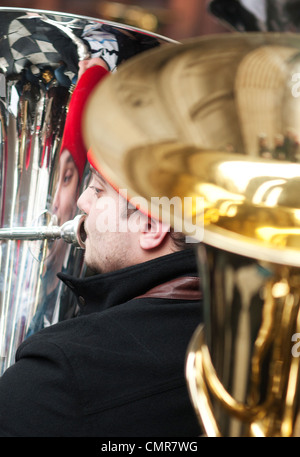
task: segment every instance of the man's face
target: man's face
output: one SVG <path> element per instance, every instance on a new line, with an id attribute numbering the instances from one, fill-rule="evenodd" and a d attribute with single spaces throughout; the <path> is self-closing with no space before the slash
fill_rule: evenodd
<path id="1" fill-rule="evenodd" d="M 86 239 L 85 260 L 86 264 L 96 272 L 106 273 L 112 271 L 137 263 L 139 261 L 135 257 L 135 250 L 138 245 L 138 232 L 133 233 L 127 228 L 127 201 L 122 197 L 93 169 L 91 169 L 91 176 L 89 184 L 87 188 L 80 197 L 77 203 L 80 210 L 87 215 L 85 222 Z"/>
<path id="2" fill-rule="evenodd" d="M 55 195 L 54 195 L 52 211 L 58 218 L 57 224 L 60 225 L 74 217 L 76 212 L 76 202 L 78 197 L 79 181 L 79 173 L 71 154 L 69 151 L 65 149 L 60 156 L 59 165 L 59 175 Z"/>

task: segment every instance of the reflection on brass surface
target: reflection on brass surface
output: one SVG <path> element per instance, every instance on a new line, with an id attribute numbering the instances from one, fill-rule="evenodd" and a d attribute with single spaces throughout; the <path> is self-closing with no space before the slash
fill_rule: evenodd
<path id="1" fill-rule="evenodd" d="M 204 329 L 193 336 L 187 357 L 187 378 L 192 401 L 207 436 L 292 436 L 295 432 L 295 422 L 299 406 L 299 353 L 295 352 L 295 335 L 299 333 L 300 261 L 300 100 L 299 96 L 300 64 L 300 39 L 298 35 L 264 34 L 257 33 L 220 36 L 190 40 L 177 47 L 165 47 L 129 62 L 97 88 L 86 111 L 85 122 L 86 141 L 92 146 L 94 159 L 108 180 L 127 190 L 128 199 L 140 196 L 140 205 L 165 221 L 201 242 L 197 252 L 204 293 Z M 97 109 L 100 103 L 107 107 L 104 113 Z M 113 132 L 112 117 L 119 129 Z"/>

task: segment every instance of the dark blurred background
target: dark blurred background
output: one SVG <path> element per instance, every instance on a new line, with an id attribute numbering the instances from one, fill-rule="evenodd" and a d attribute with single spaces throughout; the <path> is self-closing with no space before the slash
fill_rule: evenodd
<path id="1" fill-rule="evenodd" d="M 118 22 L 151 31 L 168 37 L 177 40 L 203 35 L 228 32 L 228 28 L 224 26 L 214 17 L 207 10 L 208 1 L 204 0 L 111 0 L 43 0 L 6 0 L 0 0 L 0 6 L 5 7 L 18 7 L 28 9 L 39 9 L 70 13 Z"/>

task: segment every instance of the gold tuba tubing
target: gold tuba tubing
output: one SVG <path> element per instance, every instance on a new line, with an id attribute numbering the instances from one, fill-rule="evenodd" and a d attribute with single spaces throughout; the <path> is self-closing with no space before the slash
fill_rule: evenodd
<path id="1" fill-rule="evenodd" d="M 186 375 L 192 401 L 207 434 L 213 436 L 293 436 L 299 404 L 298 394 L 299 388 L 299 355 L 296 351 L 294 335 L 300 336 L 299 269 L 281 265 L 262 262 L 207 246 L 198 246 L 199 267 L 202 277 L 206 277 L 205 307 L 210 309 L 204 324 L 197 329 L 190 343 L 187 353 Z M 205 385 L 208 404 L 200 400 L 200 385 Z M 208 415 L 208 410 L 214 412 L 214 426 Z"/>
<path id="2" fill-rule="evenodd" d="M 190 396 L 204 433 L 209 436 L 290 436 L 299 434 L 296 427 L 299 408 L 299 377 L 300 241 L 300 83 L 300 40 L 298 35 L 273 33 L 229 34 L 186 40 L 181 46 L 151 51 L 151 58 L 139 57 L 120 68 L 118 73 L 98 87 L 89 103 L 84 121 L 86 140 L 92 146 L 96 162 L 110 181 L 127 190 L 129 200 L 138 198 L 139 206 L 185 234 L 189 243 L 194 240 L 204 297 L 204 320 L 193 336 L 187 352 L 186 375 Z M 119 128 L 117 136 L 108 144 L 104 141 L 110 131 L 108 120 L 115 112 Z M 104 115 L 96 108 L 101 100 L 108 108 Z M 103 137 L 101 127 L 107 132 Z"/>

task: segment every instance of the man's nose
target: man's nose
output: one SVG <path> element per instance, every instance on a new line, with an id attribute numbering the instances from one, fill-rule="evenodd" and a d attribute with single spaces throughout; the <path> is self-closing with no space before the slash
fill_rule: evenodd
<path id="1" fill-rule="evenodd" d="M 86 189 L 80 196 L 77 201 L 77 205 L 80 211 L 85 213 L 88 214 L 90 206 L 90 204 L 88 194 L 88 189 Z"/>
<path id="2" fill-rule="evenodd" d="M 53 199 L 52 206 L 52 210 L 53 214 L 55 214 L 59 211 L 61 194 L 61 181 L 60 179 L 57 185 Z"/>
<path id="3" fill-rule="evenodd" d="M 52 206 L 52 210 L 53 214 L 56 214 L 59 208 L 59 194 L 60 193 L 56 192 L 53 199 Z"/>

